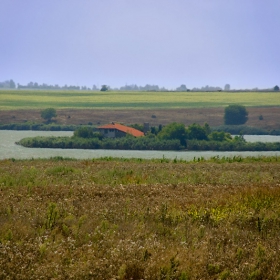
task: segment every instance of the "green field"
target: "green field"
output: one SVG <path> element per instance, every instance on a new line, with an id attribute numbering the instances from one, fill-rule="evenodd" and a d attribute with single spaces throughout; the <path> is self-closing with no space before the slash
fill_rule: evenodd
<path id="1" fill-rule="evenodd" d="M 216 107 L 222 107 L 231 104 L 241 104 L 245 106 L 280 106 L 280 92 L 126 92 L 111 91 L 107 92 L 85 91 L 55 91 L 33 90 L 0 90 L 0 110 L 25 109 L 34 109 L 50 107 L 59 109 L 66 108 L 73 108 L 80 109 L 84 108 L 109 109 L 134 109 L 189 108 Z"/>

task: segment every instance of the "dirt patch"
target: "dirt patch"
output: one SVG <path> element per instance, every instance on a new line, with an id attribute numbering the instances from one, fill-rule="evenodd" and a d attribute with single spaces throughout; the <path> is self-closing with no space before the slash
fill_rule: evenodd
<path id="1" fill-rule="evenodd" d="M 77 109 L 67 109 L 57 110 L 57 118 L 55 119 L 58 124 L 87 124 L 91 123 L 94 125 L 105 124 L 113 121 L 128 124 L 149 122 L 151 126 L 159 125 L 160 124 L 165 125 L 172 122 L 179 122 L 188 125 L 194 123 L 203 124 L 207 122 L 210 126 L 218 126 L 223 124 L 224 108 L 198 108 L 196 109 L 175 109 L 141 110 L 95 110 L 85 109 L 81 110 Z M 252 107 L 247 109 L 249 113 L 249 117 L 247 125 L 267 129 L 280 129 L 280 107 L 264 107 L 256 108 Z M 8 111 L 0 111 L 0 124 L 19 123 L 29 121 L 41 123 L 43 121 L 40 115 L 40 110 L 12 110 Z M 260 118 L 261 115 L 263 119 Z"/>

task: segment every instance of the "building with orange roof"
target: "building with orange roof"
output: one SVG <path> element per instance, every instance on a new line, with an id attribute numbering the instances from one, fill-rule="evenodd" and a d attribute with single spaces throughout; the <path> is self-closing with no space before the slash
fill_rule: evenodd
<path id="1" fill-rule="evenodd" d="M 142 131 L 116 123 L 112 122 L 113 123 L 101 126 L 98 127 L 99 132 L 104 136 L 110 138 L 124 137 L 125 136 L 128 134 L 133 136 L 135 137 L 139 137 L 144 136 L 144 133 Z"/>

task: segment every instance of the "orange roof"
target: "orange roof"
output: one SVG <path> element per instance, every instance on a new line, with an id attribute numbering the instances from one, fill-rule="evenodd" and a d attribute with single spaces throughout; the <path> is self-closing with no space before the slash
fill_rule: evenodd
<path id="1" fill-rule="evenodd" d="M 138 130 L 131 127 L 129 127 L 116 123 L 111 123 L 113 124 L 109 124 L 102 126 L 97 127 L 100 129 L 116 129 L 123 132 L 131 135 L 135 137 L 145 136 L 143 132 Z"/>

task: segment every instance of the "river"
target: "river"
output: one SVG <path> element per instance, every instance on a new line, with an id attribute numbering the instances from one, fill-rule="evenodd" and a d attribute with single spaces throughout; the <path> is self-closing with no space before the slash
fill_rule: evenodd
<path id="1" fill-rule="evenodd" d="M 116 150 L 92 150 L 70 149 L 58 149 L 36 148 L 25 148 L 14 143 L 25 137 L 46 136 L 72 136 L 73 132 L 31 131 L 18 131 L 0 130 L 0 159 L 6 159 L 11 158 L 20 159 L 43 158 L 47 158 L 59 156 L 80 159 L 87 159 L 105 157 L 134 158 L 141 158 L 145 159 L 160 158 L 191 160 L 195 157 L 202 157 L 206 159 L 216 156 L 224 157 L 243 156 L 241 157 L 252 156 L 280 156 L 280 152 L 229 152 L 207 151 L 138 151 Z M 280 136 L 248 135 L 244 137 L 247 141 L 254 142 L 258 141 L 263 142 L 280 142 Z"/>

